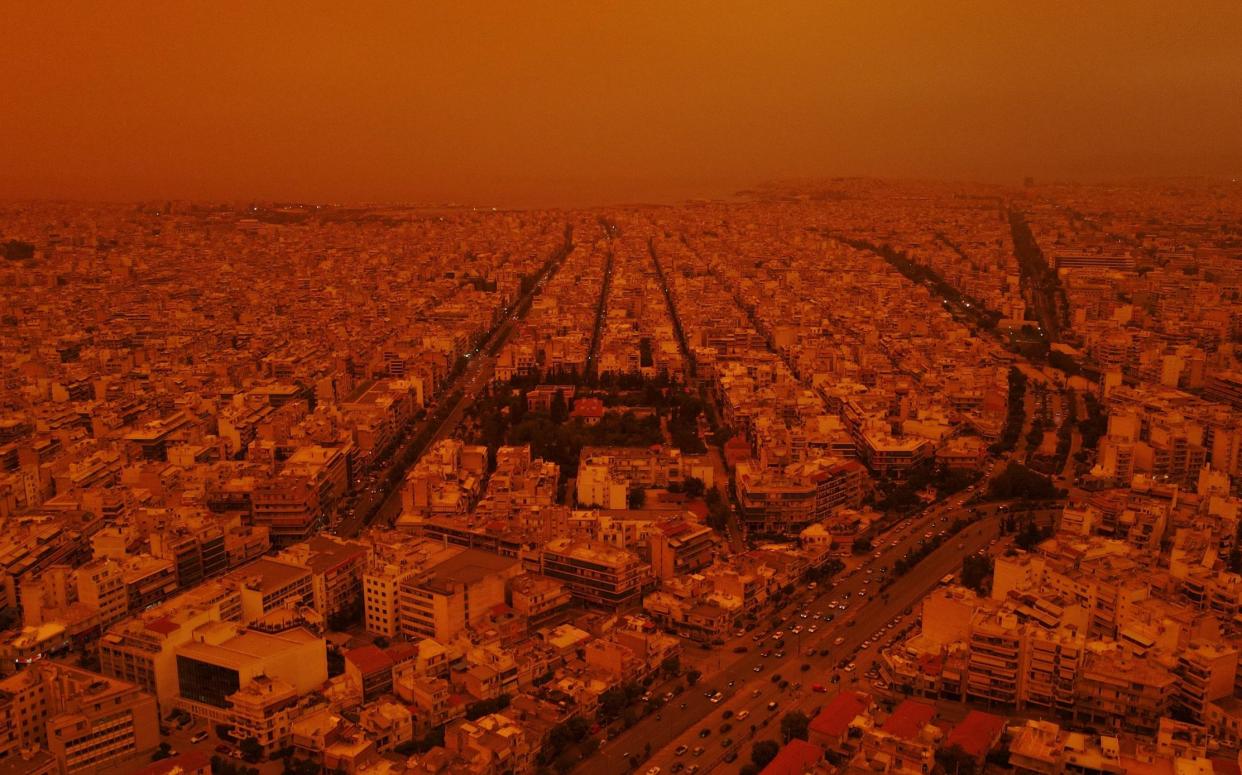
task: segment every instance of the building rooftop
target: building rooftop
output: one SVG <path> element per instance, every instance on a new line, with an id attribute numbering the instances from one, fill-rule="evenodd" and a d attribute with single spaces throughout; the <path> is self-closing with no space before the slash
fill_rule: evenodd
<path id="1" fill-rule="evenodd" d="M 870 697 L 860 692 L 846 691 L 838 694 L 824 706 L 811 722 L 809 727 L 811 731 L 833 738 L 838 738 L 844 735 L 853 719 L 866 712 L 870 704 Z"/>

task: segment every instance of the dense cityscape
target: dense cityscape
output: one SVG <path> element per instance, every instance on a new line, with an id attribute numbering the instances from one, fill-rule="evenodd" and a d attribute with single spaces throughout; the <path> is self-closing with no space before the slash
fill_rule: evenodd
<path id="1" fill-rule="evenodd" d="M 756 186 L 728 198 L 662 206 L 542 209 L 164 201 L 136 204 L 2 203 L 0 215 L 0 773 L 346 773 L 360 775 L 949 773 L 1238 775 L 1242 725 L 1242 192 L 1235 181 L 1187 180 L 1010 186 L 837 178 Z"/>

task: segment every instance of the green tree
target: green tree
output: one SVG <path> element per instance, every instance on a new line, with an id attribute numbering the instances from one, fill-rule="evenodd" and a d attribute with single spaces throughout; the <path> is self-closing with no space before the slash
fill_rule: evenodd
<path id="1" fill-rule="evenodd" d="M 245 760 L 249 762 L 258 762 L 263 756 L 264 750 L 257 738 L 251 736 L 240 741 L 239 746 L 239 750 Z"/>
<path id="2" fill-rule="evenodd" d="M 990 558 L 972 554 L 963 559 L 961 579 L 962 585 L 973 590 L 977 593 L 983 594 L 986 582 L 990 579 L 993 567 Z"/>
<path id="3" fill-rule="evenodd" d="M 646 500 L 646 491 L 640 486 L 630 490 L 627 499 L 627 504 L 630 509 L 638 510 L 644 507 Z"/>
<path id="4" fill-rule="evenodd" d="M 852 541 L 852 550 L 854 554 L 863 554 L 872 550 L 872 542 L 868 537 L 860 536 Z"/>
<path id="5" fill-rule="evenodd" d="M 994 499 L 1052 499 L 1058 497 L 1058 491 L 1049 479 L 1018 463 L 1010 462 L 1002 473 L 989 483 L 988 496 Z"/>
<path id="6" fill-rule="evenodd" d="M 685 478 L 684 483 L 684 490 L 686 494 L 692 497 L 703 497 L 705 490 L 705 484 L 700 478 L 690 476 Z"/>
<path id="7" fill-rule="evenodd" d="M 606 723 L 618 717 L 628 704 L 625 692 L 620 687 L 611 687 L 600 695 L 597 713 L 600 720 Z"/>
<path id="8" fill-rule="evenodd" d="M 550 417 L 553 422 L 559 424 L 564 423 L 568 416 L 568 409 L 564 395 L 562 390 L 557 389 L 552 399 L 550 406 Z"/>
<path id="9" fill-rule="evenodd" d="M 688 686 L 694 686 L 701 676 L 701 671 L 694 669 L 692 669 L 686 672 L 686 680 Z"/>
<path id="10" fill-rule="evenodd" d="M 953 744 L 935 751 L 935 759 L 938 766 L 948 775 L 974 775 L 976 768 L 976 760 L 958 744 Z"/>
<path id="11" fill-rule="evenodd" d="M 669 677 L 676 677 L 681 671 L 679 656 L 673 655 L 664 659 L 661 663 L 661 669 L 664 674 Z"/>
<path id="12" fill-rule="evenodd" d="M 762 740 L 754 743 L 751 753 L 751 759 L 754 764 L 761 769 L 767 766 L 775 757 L 780 749 L 780 745 L 776 742 L 772 740 Z"/>
<path id="13" fill-rule="evenodd" d="M 796 738 L 803 740 L 808 740 L 809 719 L 805 714 L 800 711 L 792 711 L 787 713 L 782 717 L 780 725 L 783 739 L 786 742 Z"/>

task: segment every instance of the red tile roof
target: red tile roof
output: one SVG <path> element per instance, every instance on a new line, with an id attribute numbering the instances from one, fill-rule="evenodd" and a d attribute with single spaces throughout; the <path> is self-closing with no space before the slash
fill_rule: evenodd
<path id="1" fill-rule="evenodd" d="M 368 675 L 392 668 L 393 661 L 385 652 L 373 645 L 367 645 L 347 651 L 344 656 L 345 660 L 356 666 L 363 675 Z"/>
<path id="2" fill-rule="evenodd" d="M 820 747 L 799 739 L 793 739 L 783 747 L 767 766 L 761 771 L 761 775 L 803 775 L 811 765 L 824 758 L 824 751 Z"/>
<path id="3" fill-rule="evenodd" d="M 406 642 L 400 642 L 390 646 L 385 652 L 395 665 L 410 659 L 416 658 L 418 654 L 418 649 L 414 644 Z"/>
<path id="4" fill-rule="evenodd" d="M 839 738 L 844 736 L 851 721 L 866 711 L 870 700 L 868 696 L 860 692 L 848 691 L 836 695 L 816 716 L 811 722 L 809 727 L 811 731 L 831 738 Z"/>
<path id="5" fill-rule="evenodd" d="M 146 623 L 145 628 L 149 630 L 163 634 L 169 634 L 180 629 L 179 625 L 165 618 L 160 618 Z"/>
<path id="6" fill-rule="evenodd" d="M 936 712 L 934 706 L 916 700 L 908 699 L 899 704 L 882 726 L 882 730 L 896 736 L 909 740 L 914 739 L 934 717 Z"/>
<path id="7" fill-rule="evenodd" d="M 571 413 L 572 417 L 589 417 L 602 418 L 605 413 L 605 409 L 602 400 L 597 398 L 581 398 L 574 401 L 573 409 Z"/>
<path id="8" fill-rule="evenodd" d="M 962 721 L 955 726 L 946 739 L 946 746 L 956 745 L 961 747 L 964 751 L 978 759 L 982 759 L 996 742 L 1005 725 L 1005 719 L 996 715 L 972 709 Z"/>

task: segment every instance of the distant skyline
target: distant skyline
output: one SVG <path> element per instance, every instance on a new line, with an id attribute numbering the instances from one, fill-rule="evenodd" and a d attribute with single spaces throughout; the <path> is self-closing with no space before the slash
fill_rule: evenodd
<path id="1" fill-rule="evenodd" d="M 0 68 L 0 199 L 150 200 L 157 199 L 461 202 L 508 206 L 583 205 L 721 196 L 764 180 L 840 176 L 935 178 L 1017 184 L 1028 174 L 1039 180 L 1242 175 L 1242 4 L 1236 3 L 897 3 L 451 4 L 175 4 L 120 3 L 9 4 Z"/>

